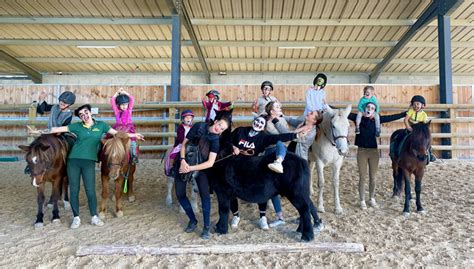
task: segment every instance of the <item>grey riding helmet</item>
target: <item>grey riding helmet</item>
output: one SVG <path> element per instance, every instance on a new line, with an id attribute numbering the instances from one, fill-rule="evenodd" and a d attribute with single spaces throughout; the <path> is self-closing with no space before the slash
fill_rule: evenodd
<path id="1" fill-rule="evenodd" d="M 70 91 L 65 91 L 58 97 L 59 101 L 69 105 L 73 105 L 75 102 L 76 98 L 75 94 Z"/>

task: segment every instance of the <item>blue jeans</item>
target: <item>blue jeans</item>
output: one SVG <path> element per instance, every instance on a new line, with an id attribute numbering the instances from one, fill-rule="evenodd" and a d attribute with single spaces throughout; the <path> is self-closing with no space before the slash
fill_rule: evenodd
<path id="1" fill-rule="evenodd" d="M 265 156 L 275 153 L 275 154 L 277 158 L 279 157 L 283 159 L 284 160 L 287 151 L 286 147 L 284 143 L 280 141 L 278 141 L 275 145 L 275 147 L 270 147 L 265 150 Z"/>

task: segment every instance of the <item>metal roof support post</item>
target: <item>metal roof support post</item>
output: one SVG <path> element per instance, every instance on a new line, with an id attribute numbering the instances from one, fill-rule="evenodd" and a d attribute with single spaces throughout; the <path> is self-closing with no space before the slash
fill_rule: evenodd
<path id="1" fill-rule="evenodd" d="M 180 101 L 180 91 L 181 69 L 181 22 L 179 14 L 172 14 L 172 44 L 171 79 L 171 101 Z"/>

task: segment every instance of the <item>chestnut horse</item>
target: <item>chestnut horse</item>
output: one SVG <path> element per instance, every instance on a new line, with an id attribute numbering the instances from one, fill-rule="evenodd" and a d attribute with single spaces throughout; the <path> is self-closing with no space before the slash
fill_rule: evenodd
<path id="1" fill-rule="evenodd" d="M 409 216 L 410 212 L 410 202 L 411 194 L 410 181 L 412 173 L 415 177 L 415 182 L 416 204 L 417 212 L 422 214 L 425 213 L 421 203 L 421 190 L 422 180 L 429 155 L 429 151 L 431 144 L 431 135 L 429 127 L 430 122 L 426 123 L 421 123 L 412 125 L 413 130 L 410 134 L 405 134 L 406 130 L 402 129 L 396 131 L 391 135 L 390 146 L 394 183 L 393 196 L 400 196 L 404 178 L 405 188 L 405 200 L 403 212 L 404 216 Z"/>
<path id="2" fill-rule="evenodd" d="M 52 192 L 50 202 L 53 207 L 52 216 L 52 223 L 59 223 L 60 221 L 58 206 L 58 201 L 64 190 L 64 205 L 65 209 L 70 208 L 67 190 L 68 186 L 66 163 L 69 147 L 67 142 L 59 136 L 51 134 L 45 134 L 35 139 L 29 146 L 23 145 L 17 146 L 22 150 L 26 152 L 25 159 L 28 165 L 33 186 L 37 187 L 37 212 L 35 224 L 35 228 L 40 228 L 44 226 L 43 221 L 43 207 L 45 200 L 44 192 L 45 182 L 52 182 Z"/>
<path id="3" fill-rule="evenodd" d="M 114 190 L 115 196 L 115 212 L 117 217 L 122 217 L 123 215 L 121 197 L 122 193 L 127 193 L 129 202 L 135 201 L 135 197 L 133 187 L 134 173 L 136 169 L 136 165 L 131 163 L 130 154 L 130 139 L 127 133 L 119 132 L 111 138 L 105 140 L 102 151 L 101 159 L 102 201 L 101 199 L 99 214 L 101 218 L 105 218 L 107 201 L 109 194 L 109 179 L 114 180 L 115 184 Z"/>

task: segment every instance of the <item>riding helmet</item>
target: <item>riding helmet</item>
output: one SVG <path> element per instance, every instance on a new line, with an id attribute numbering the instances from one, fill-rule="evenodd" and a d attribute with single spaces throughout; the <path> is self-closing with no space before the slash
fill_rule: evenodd
<path id="1" fill-rule="evenodd" d="M 413 96 L 410 103 L 413 105 L 414 102 L 419 102 L 424 105 L 426 105 L 426 102 L 424 97 L 420 95 L 416 95 L 414 96 Z"/>
<path id="2" fill-rule="evenodd" d="M 118 95 L 115 100 L 117 106 L 118 104 L 118 106 L 125 103 L 129 103 L 130 99 L 128 95 L 124 94 L 120 94 L 122 95 Z"/>
<path id="3" fill-rule="evenodd" d="M 193 110 L 187 109 L 183 111 L 181 115 L 181 120 L 183 120 L 183 118 L 187 116 L 191 116 L 194 117 L 194 115 L 192 111 Z"/>
<path id="4" fill-rule="evenodd" d="M 322 78 L 324 80 L 324 84 L 320 86 L 323 88 L 326 86 L 327 82 L 327 77 L 326 75 L 322 73 L 318 73 L 314 79 L 313 81 L 313 85 L 316 86 L 316 85 L 318 78 Z"/>
<path id="5" fill-rule="evenodd" d="M 75 102 L 76 98 L 75 94 L 70 91 L 65 91 L 58 97 L 59 101 L 64 103 L 66 104 L 73 105 Z"/>
<path id="6" fill-rule="evenodd" d="M 206 96 L 213 95 L 216 100 L 219 100 L 220 99 L 220 95 L 219 91 L 218 91 L 214 89 L 213 89 L 206 93 Z"/>
<path id="7" fill-rule="evenodd" d="M 262 91 L 265 86 L 269 86 L 271 89 L 272 92 L 273 90 L 273 86 L 272 82 L 268 81 L 264 81 L 263 83 L 262 81 L 261 88 Z"/>

